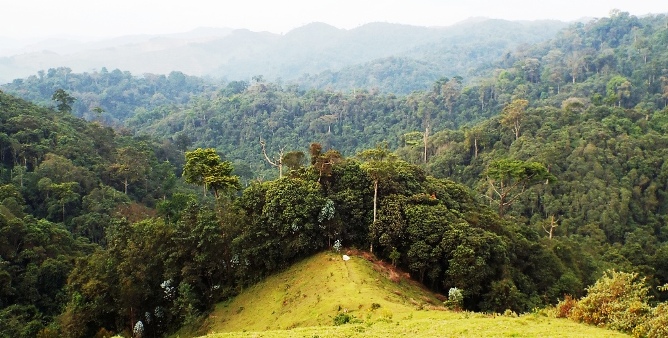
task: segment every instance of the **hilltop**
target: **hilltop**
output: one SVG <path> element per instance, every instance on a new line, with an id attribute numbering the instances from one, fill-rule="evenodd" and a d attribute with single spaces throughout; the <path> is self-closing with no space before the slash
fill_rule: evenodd
<path id="1" fill-rule="evenodd" d="M 351 259 L 344 262 L 341 254 L 332 252 L 321 253 L 299 262 L 287 270 L 250 287 L 233 299 L 218 304 L 196 332 L 209 334 L 205 337 L 230 337 L 243 336 L 274 337 L 305 336 L 336 337 L 362 334 L 374 337 L 401 336 L 405 335 L 474 337 L 485 336 L 557 337 L 561 336 L 578 337 L 623 337 L 623 334 L 535 314 L 519 317 L 490 315 L 450 311 L 442 307 L 443 296 L 432 293 L 400 271 L 387 264 L 376 260 L 367 252 L 349 251 Z M 333 325 L 336 314 L 346 314 L 352 316 L 351 323 L 338 326 Z M 180 336 L 189 335 L 182 329 Z"/>
<path id="2" fill-rule="evenodd" d="M 218 304 L 205 323 L 208 332 L 253 331 L 288 329 L 299 327 L 332 325 L 334 317 L 339 313 L 346 313 L 362 320 L 376 320 L 398 316 L 406 316 L 418 310 L 441 305 L 438 296 L 410 279 L 407 274 L 393 268 L 374 259 L 366 252 L 349 252 L 351 259 L 344 262 L 341 254 L 329 253 L 322 253 L 301 261 L 282 273 L 273 276 L 247 289 L 241 294 L 228 302 Z"/>

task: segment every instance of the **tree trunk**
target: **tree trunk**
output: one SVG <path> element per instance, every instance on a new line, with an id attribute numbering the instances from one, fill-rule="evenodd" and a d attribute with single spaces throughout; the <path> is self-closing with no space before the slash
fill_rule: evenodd
<path id="1" fill-rule="evenodd" d="M 424 144 L 424 162 L 426 165 L 427 161 L 427 146 L 429 130 L 429 126 L 427 126 L 425 130 L 423 142 Z"/>
<path id="2" fill-rule="evenodd" d="M 374 202 L 373 209 L 373 222 L 375 223 L 377 219 L 377 200 L 378 184 L 378 180 L 375 180 L 374 183 L 374 199 L 373 204 Z"/>
<path id="3" fill-rule="evenodd" d="M 474 146 L 475 150 L 474 154 L 474 158 L 477 159 L 478 153 L 478 151 L 477 138 L 474 138 Z"/>
<path id="4" fill-rule="evenodd" d="M 371 224 L 375 225 L 377 218 L 377 200 L 378 184 L 378 180 L 374 180 L 374 191 L 373 210 L 373 223 Z M 371 240 L 370 247 L 370 251 L 372 254 L 373 250 L 373 239 L 374 241 L 373 237 Z"/>
<path id="5" fill-rule="evenodd" d="M 498 212 L 500 217 L 503 217 L 505 212 L 506 194 L 503 190 L 503 184 L 501 187 L 501 192 L 499 195 L 499 207 Z"/>

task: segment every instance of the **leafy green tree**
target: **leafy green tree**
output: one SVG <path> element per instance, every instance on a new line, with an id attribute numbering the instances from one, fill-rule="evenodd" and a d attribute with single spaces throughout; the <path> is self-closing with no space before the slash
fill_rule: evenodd
<path id="1" fill-rule="evenodd" d="M 212 189 L 216 198 L 220 198 L 220 193 L 224 193 L 240 189 L 239 177 L 232 175 L 233 168 L 230 162 L 226 161 L 222 161 L 220 157 L 213 148 L 202 149 L 201 148 L 185 153 L 186 163 L 183 170 L 183 176 L 186 182 L 203 186 L 205 196 L 208 189 Z"/>
<path id="2" fill-rule="evenodd" d="M 376 148 L 364 150 L 356 155 L 363 161 L 362 168 L 366 171 L 373 181 L 374 192 L 373 205 L 373 223 L 375 224 L 377 220 L 378 191 L 379 181 L 387 178 L 391 175 L 394 168 L 394 162 L 398 161 L 397 156 L 390 152 L 386 143 L 377 145 Z M 370 247 L 370 251 L 373 252 L 373 241 L 376 239 L 372 239 Z"/>
<path id="3" fill-rule="evenodd" d="M 68 113 L 72 112 L 72 106 L 76 99 L 62 89 L 57 89 L 53 94 L 51 99 L 57 102 L 57 107 L 58 111 L 62 112 L 66 112 Z"/>
<path id="4" fill-rule="evenodd" d="M 214 210 L 198 203 L 191 198 L 180 212 L 179 217 L 175 225 L 175 232 L 172 238 L 172 244 L 166 266 L 166 275 L 179 289 L 179 298 L 176 302 L 176 315 L 185 320 L 193 319 L 197 313 L 202 313 L 224 296 L 229 296 L 230 291 L 236 283 L 233 262 L 235 255 L 233 241 L 240 235 L 239 218 L 235 209 L 230 206 L 218 210 Z"/>
<path id="5" fill-rule="evenodd" d="M 485 132 L 482 125 L 477 125 L 470 128 L 464 128 L 466 142 L 469 147 L 474 149 L 474 159 L 477 159 L 480 148 L 486 145 L 486 137 Z"/>
<path id="6" fill-rule="evenodd" d="M 516 141 L 519 137 L 523 121 L 526 119 L 525 112 L 528 105 L 528 101 L 523 99 L 514 100 L 503 108 L 501 120 L 500 119 L 501 124 L 509 128 L 514 132 L 515 137 Z"/>
<path id="7" fill-rule="evenodd" d="M 533 185 L 542 182 L 548 183 L 554 176 L 550 174 L 545 166 L 537 162 L 528 162 L 506 159 L 502 159 L 491 162 L 485 173 L 486 180 L 489 188 L 487 197 L 498 205 L 498 215 L 503 216 L 516 200 L 529 188 Z"/>
<path id="8" fill-rule="evenodd" d="M 616 102 L 619 107 L 622 107 L 622 102 L 629 98 L 631 95 L 632 84 L 628 79 L 622 76 L 617 75 L 611 78 L 608 82 L 606 86 L 606 91 L 608 100 L 612 102 Z"/>
<path id="9" fill-rule="evenodd" d="M 145 177 L 149 169 L 149 155 L 147 151 L 135 146 L 127 146 L 129 147 L 118 148 L 116 155 L 116 162 L 110 166 L 110 170 L 121 179 L 125 195 L 128 194 L 128 188 L 131 183 L 135 183 L 146 177 Z"/>
<path id="10" fill-rule="evenodd" d="M 66 215 L 66 205 L 79 201 L 80 196 L 77 192 L 79 185 L 77 182 L 65 182 L 67 183 L 52 184 L 50 188 L 58 202 L 62 217 L 61 219 L 64 223 Z"/>
<path id="11" fill-rule="evenodd" d="M 369 238 L 368 233 L 372 215 L 370 211 L 372 202 L 371 194 L 372 184 L 366 172 L 360 167 L 360 163 L 349 158 L 333 167 L 329 185 L 326 188 L 327 197 L 333 201 L 336 209 L 332 223 L 332 230 L 336 234 L 337 238 L 341 239 L 346 246 L 352 246 L 363 247 L 367 245 Z"/>
<path id="12" fill-rule="evenodd" d="M 288 177 L 274 181 L 253 184 L 245 190 L 238 203 L 247 218 L 247 223 L 240 238 L 235 241 L 239 244 L 240 260 L 247 260 L 249 266 L 241 268 L 246 272 L 242 277 L 246 280 L 255 278 L 283 267 L 297 259 L 316 252 L 326 247 L 328 238 L 326 221 L 329 216 L 323 214 L 323 210 L 328 205 L 327 199 L 323 196 L 322 187 L 319 183 L 298 178 Z"/>

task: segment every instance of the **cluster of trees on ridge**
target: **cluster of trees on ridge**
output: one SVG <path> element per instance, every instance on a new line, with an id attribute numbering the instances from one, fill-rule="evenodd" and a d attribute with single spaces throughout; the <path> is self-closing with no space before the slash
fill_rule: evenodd
<path id="1" fill-rule="evenodd" d="M 665 144 L 667 75 L 659 66 L 668 58 L 666 50 L 652 46 L 666 45 L 665 15 L 639 19 L 622 12 L 586 25 L 574 25 L 548 44 L 509 54 L 496 76 L 466 88 L 458 78 L 439 80 L 431 91 L 400 97 L 369 91 L 344 93 L 286 88 L 257 79 L 252 85 L 238 81 L 182 107 L 165 106 L 134 115 L 127 127 L 166 138 L 161 144 L 147 137 L 135 138 L 74 118 L 67 112 L 54 113 L 1 93 L 2 228 L 8 239 L 2 243 L 3 288 L 0 327 L 18 336 L 61 331 L 81 336 L 105 329 L 116 331 L 131 330 L 140 319 L 148 332 L 165 332 L 205 311 L 211 304 L 299 258 L 326 247 L 337 234 L 347 246 L 371 247 L 379 257 L 393 260 L 436 291 L 456 286 L 466 292 L 465 305 L 471 309 L 520 311 L 554 302 L 566 292 L 579 297 L 607 267 L 615 267 L 647 276 L 655 300 L 666 300 L 654 287 L 667 283 Z M 214 146 L 235 163 L 235 173 L 246 175 L 246 184 L 259 175 L 272 178 L 279 171 L 265 164 L 267 158 L 286 167 L 284 178 L 249 185 L 240 196 L 205 197 L 178 181 L 184 162 L 183 149 Z M 546 181 L 506 195 L 496 184 L 515 171 L 507 179 L 538 176 Z M 322 146 L 309 149 L 311 165 L 303 151 L 275 154 L 276 148 L 297 149 L 315 140 Z M 366 149 L 387 138 L 401 160 L 395 158 L 384 148 Z M 209 185 L 232 181 L 214 177 L 190 180 Z M 255 157 L 256 165 L 237 168 L 241 156 Z M 230 165 L 212 166 L 231 177 Z M 258 139 L 268 146 L 269 156 L 264 159 Z M 138 261 L 151 262 L 139 271 L 132 268 Z M 341 155 L 360 153 L 357 160 Z M 54 321 L 64 303 L 67 310 Z"/>

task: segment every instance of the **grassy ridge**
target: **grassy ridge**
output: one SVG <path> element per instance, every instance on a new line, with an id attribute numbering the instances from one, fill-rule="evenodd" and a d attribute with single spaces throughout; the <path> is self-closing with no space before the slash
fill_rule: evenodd
<path id="1" fill-rule="evenodd" d="M 226 337 L 346 337 L 363 335 L 367 337 L 409 336 L 434 337 L 622 337 L 623 334 L 575 323 L 568 320 L 554 319 L 538 313 L 517 317 L 446 311 L 440 305 L 440 297 L 431 293 L 387 265 L 369 260 L 365 253 L 353 254 L 351 260 L 344 262 L 341 255 L 332 253 L 322 253 L 295 265 L 287 271 L 273 276 L 243 292 L 231 301 L 219 304 L 197 331 L 211 338 Z M 333 319 L 339 312 L 354 316 L 353 323 L 333 327 Z"/>
<path id="2" fill-rule="evenodd" d="M 277 330 L 311 326 L 332 325 L 334 317 L 339 313 L 346 313 L 362 320 L 373 320 L 396 316 L 405 316 L 430 305 L 441 303 L 433 294 L 418 287 L 415 283 L 385 266 L 373 263 L 360 256 L 352 255 L 350 261 L 344 262 L 340 254 L 322 253 L 293 266 L 289 271 L 271 277 L 247 290 L 230 302 L 219 304 L 205 325 L 210 332 Z M 373 303 L 380 307 L 372 311 Z"/>

